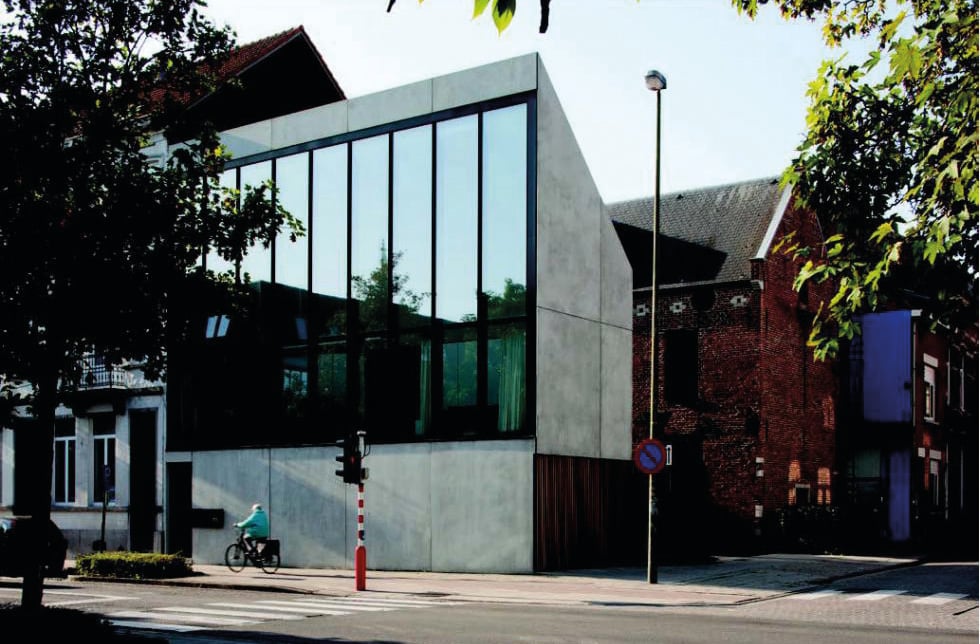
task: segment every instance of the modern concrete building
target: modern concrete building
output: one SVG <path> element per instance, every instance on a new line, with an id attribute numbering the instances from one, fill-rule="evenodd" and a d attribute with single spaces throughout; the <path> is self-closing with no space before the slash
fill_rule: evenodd
<path id="1" fill-rule="evenodd" d="M 632 271 L 539 55 L 530 55 L 226 129 L 221 138 L 233 154 L 224 181 L 240 188 L 273 178 L 283 206 L 304 223 L 307 234 L 294 242 L 282 234 L 270 248 L 254 248 L 241 265 L 254 286 L 255 299 L 244 311 L 216 308 L 199 321 L 200 342 L 173 350 L 168 380 L 163 547 L 201 562 L 220 563 L 234 523 L 257 501 L 265 505 L 286 566 L 352 567 L 356 530 L 356 489 L 336 476 L 339 439 L 358 429 L 367 432 L 366 532 L 369 569 L 520 572 L 560 567 L 637 561 L 646 535 L 620 537 L 625 520 L 644 525 L 643 480 L 638 486 L 631 460 Z M 228 269 L 212 253 L 205 259 L 208 269 Z"/>

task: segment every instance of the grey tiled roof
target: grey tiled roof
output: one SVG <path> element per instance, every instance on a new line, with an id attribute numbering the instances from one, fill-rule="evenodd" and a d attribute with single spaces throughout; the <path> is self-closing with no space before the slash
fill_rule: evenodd
<path id="1" fill-rule="evenodd" d="M 747 279 L 751 276 L 750 260 L 758 250 L 767 230 L 783 191 L 778 184 L 778 176 L 759 179 L 725 185 L 687 190 L 661 195 L 660 212 L 660 234 L 703 246 L 725 254 L 725 259 L 715 278 L 719 281 Z M 612 221 L 651 232 L 653 197 L 647 197 L 609 204 L 606 209 Z"/>

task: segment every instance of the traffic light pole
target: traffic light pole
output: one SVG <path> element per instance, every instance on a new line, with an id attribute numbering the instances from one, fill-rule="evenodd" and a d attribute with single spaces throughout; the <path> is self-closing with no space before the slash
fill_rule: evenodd
<path id="1" fill-rule="evenodd" d="M 360 462 L 358 462 L 358 490 L 357 501 L 358 505 L 357 524 L 358 528 L 357 537 L 357 543 L 355 551 L 355 587 L 357 591 L 366 590 L 366 552 L 364 522 L 364 478 L 360 468 Z M 365 431 L 358 431 L 358 450 L 362 456 L 365 452 Z"/>
<path id="2" fill-rule="evenodd" d="M 341 441 L 337 441 L 337 446 L 342 449 L 342 454 L 337 456 L 336 460 L 342 464 L 342 468 L 335 470 L 335 474 L 342 479 L 345 484 L 354 484 L 358 485 L 357 500 L 357 544 L 355 550 L 355 589 L 361 591 L 366 589 L 366 552 L 364 524 L 365 519 L 364 510 L 364 482 L 368 477 L 368 469 L 362 467 L 363 457 L 367 455 L 366 447 L 366 431 L 360 430 Z"/>
<path id="3" fill-rule="evenodd" d="M 361 591 L 366 590 L 366 554 L 364 520 L 364 482 L 358 483 L 358 508 L 357 523 L 358 527 L 357 538 L 357 543 L 355 551 L 355 587 L 357 591 Z"/>

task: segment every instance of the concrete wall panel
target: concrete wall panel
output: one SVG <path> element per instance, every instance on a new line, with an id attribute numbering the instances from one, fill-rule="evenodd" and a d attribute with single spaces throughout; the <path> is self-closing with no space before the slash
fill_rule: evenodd
<path id="1" fill-rule="evenodd" d="M 283 565 L 302 561 L 318 567 L 351 567 L 354 542 L 356 537 L 355 517 L 351 515 L 349 498 L 355 490 L 344 484 L 333 472 L 339 464 L 334 459 L 341 451 L 335 447 L 305 447 L 273 450 L 270 475 L 271 493 L 268 508 L 272 537 L 280 540 Z"/>
<path id="2" fill-rule="evenodd" d="M 348 131 L 348 102 L 339 102 L 317 107 L 276 118 L 271 120 L 271 145 L 273 149 L 277 149 L 313 140 L 345 133 Z"/>
<path id="3" fill-rule="evenodd" d="M 438 111 L 535 89 L 537 82 L 537 54 L 532 53 L 474 68 L 438 77 L 432 79 L 432 110 Z"/>
<path id="4" fill-rule="evenodd" d="M 225 131 L 221 133 L 221 141 L 231 154 L 233 159 L 269 151 L 272 147 L 272 120 L 266 120 Z"/>
<path id="5" fill-rule="evenodd" d="M 537 311 L 537 453 L 591 457 L 600 456 L 600 346 L 601 340 L 600 325 L 596 322 L 540 308 Z"/>
<path id="6" fill-rule="evenodd" d="M 602 343 L 601 370 L 602 404 L 601 421 L 600 457 L 611 459 L 631 459 L 632 438 L 631 433 L 631 423 L 632 360 L 628 357 L 624 360 L 623 356 L 630 356 L 632 349 L 632 331 L 604 324 L 601 328 Z"/>
<path id="7" fill-rule="evenodd" d="M 529 440 L 432 444 L 432 571 L 513 572 L 532 572 L 533 565 L 533 442 Z"/>
<path id="8" fill-rule="evenodd" d="M 600 256 L 601 300 L 601 322 L 625 329 L 632 329 L 633 307 L 632 278 L 632 268 L 616 232 L 608 215 L 604 214 L 601 219 L 600 234 L 601 251 Z"/>
<path id="9" fill-rule="evenodd" d="M 432 565 L 431 481 L 432 459 L 430 443 L 373 446 L 368 460 L 369 478 L 365 486 L 365 529 L 368 542 L 368 567 L 374 569 L 397 569 L 430 570 Z"/>
<path id="10" fill-rule="evenodd" d="M 539 67 L 537 157 L 537 305 L 597 321 L 600 317 L 600 226 L 604 216 L 600 196 L 554 90 L 543 67 Z"/>
<path id="11" fill-rule="evenodd" d="M 348 106 L 349 129 L 353 131 L 430 113 L 432 109 L 432 79 L 398 87 L 388 90 L 351 99 L 347 102 Z"/>
<path id="12" fill-rule="evenodd" d="M 275 512 L 270 503 L 270 449 L 253 449 L 249 450 L 195 452 L 192 463 L 192 508 L 223 509 L 225 513 L 225 525 L 223 529 L 193 529 L 192 553 L 195 561 L 201 563 L 222 563 L 225 547 L 234 540 L 235 532 L 231 527 L 233 523 L 246 517 L 252 504 L 256 502 L 262 503 L 267 509 Z"/>

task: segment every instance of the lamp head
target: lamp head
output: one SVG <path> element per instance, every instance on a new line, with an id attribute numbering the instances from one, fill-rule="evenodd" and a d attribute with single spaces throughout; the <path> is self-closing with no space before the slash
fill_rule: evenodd
<path id="1" fill-rule="evenodd" d="M 657 92 L 667 88 L 667 82 L 665 76 L 657 70 L 651 70 L 646 73 L 645 78 L 646 85 L 649 90 Z"/>

